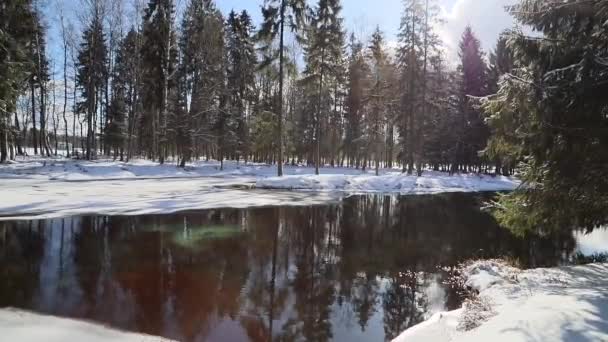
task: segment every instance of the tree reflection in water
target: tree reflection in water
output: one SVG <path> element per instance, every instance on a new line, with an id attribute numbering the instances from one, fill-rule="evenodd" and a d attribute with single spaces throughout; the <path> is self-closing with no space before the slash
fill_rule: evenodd
<path id="1" fill-rule="evenodd" d="M 52 314 L 93 320 L 121 328 L 188 341 L 353 341 L 388 340 L 438 310 L 456 308 L 461 300 L 454 291 L 443 285 L 444 275 L 437 267 L 453 265 L 470 258 L 507 256 L 518 260 L 522 265 L 543 266 L 559 263 L 575 248 L 572 236 L 516 238 L 500 228 L 490 216 L 478 210 L 485 196 L 466 194 L 406 197 L 373 195 L 346 198 L 343 203 L 323 206 L 212 210 L 157 216 L 119 217 L 81 217 L 36 221 L 0 222 L 0 306 L 11 306 Z"/>

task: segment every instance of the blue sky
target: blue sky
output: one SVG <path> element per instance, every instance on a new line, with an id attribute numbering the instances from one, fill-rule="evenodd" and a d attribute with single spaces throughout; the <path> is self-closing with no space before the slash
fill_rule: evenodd
<path id="1" fill-rule="evenodd" d="M 377 24 L 386 33 L 387 37 L 394 37 L 399 27 L 400 15 L 402 7 L 402 0 L 342 0 L 343 14 L 349 30 L 358 30 L 363 29 L 369 31 L 373 29 Z M 259 18 L 259 9 L 263 1 L 261 0 L 218 0 L 216 4 L 226 13 L 232 9 L 239 10 L 245 9 L 254 14 Z M 451 9 L 458 0 L 439 0 L 440 5 L 447 9 Z M 494 0 L 476 0 L 479 1 L 496 1 Z"/>
<path id="2" fill-rule="evenodd" d="M 442 9 L 442 16 L 446 23 L 436 29 L 444 42 L 448 61 L 454 66 L 457 62 L 457 48 L 461 33 L 466 25 L 471 25 L 482 42 L 482 47 L 487 51 L 492 49 L 500 32 L 513 25 L 512 19 L 504 10 L 505 5 L 512 4 L 518 0 L 437 0 Z M 346 29 L 350 32 L 354 31 L 359 37 L 364 38 L 368 37 L 377 25 L 381 28 L 390 44 L 396 44 L 396 36 L 399 26 L 402 8 L 402 0 L 342 0 L 343 10 L 342 15 L 345 19 Z M 58 29 L 58 8 L 65 7 L 68 15 L 74 23 L 78 22 L 76 18 L 81 8 L 81 0 L 40 0 L 44 5 L 45 20 L 50 29 L 49 39 L 50 47 L 49 52 L 54 55 L 60 54 L 61 46 Z M 239 11 L 245 9 L 250 12 L 257 23 L 260 19 L 260 8 L 264 0 L 215 0 L 218 7 L 226 14 L 232 9 Z M 175 0 L 179 4 L 184 4 L 189 0 Z M 317 0 L 308 0 L 312 5 Z M 131 3 L 131 0 L 124 0 L 124 3 Z M 124 26 L 128 27 L 132 24 L 127 22 Z M 139 0 L 145 2 L 148 0 Z"/>
<path id="3" fill-rule="evenodd" d="M 512 4 L 518 0 L 437 0 L 446 23 L 437 29 L 446 47 L 447 58 L 454 65 L 457 61 L 457 49 L 460 36 L 466 25 L 471 25 L 481 41 L 484 49 L 489 52 L 494 46 L 500 32 L 513 26 L 513 20 L 504 10 L 504 6 Z M 385 34 L 386 39 L 393 42 L 397 40 L 396 35 L 399 28 L 402 6 L 402 0 L 342 0 L 343 12 L 347 29 L 365 37 L 378 25 Z M 239 10 L 245 9 L 254 15 L 255 19 L 260 20 L 260 7 L 264 0 L 216 0 L 219 7 L 226 13 L 232 9 Z M 314 0 L 308 1 L 314 4 Z"/>

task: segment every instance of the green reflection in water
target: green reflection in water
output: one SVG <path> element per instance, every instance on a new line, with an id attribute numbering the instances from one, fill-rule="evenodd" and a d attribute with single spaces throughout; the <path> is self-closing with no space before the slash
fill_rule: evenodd
<path id="1" fill-rule="evenodd" d="M 173 231 L 171 238 L 175 244 L 185 248 L 197 249 L 207 247 L 205 242 L 217 240 L 236 238 L 242 237 L 245 233 L 239 226 L 233 225 L 219 225 L 215 226 L 206 226 L 191 228 L 184 228 L 178 231 Z"/>

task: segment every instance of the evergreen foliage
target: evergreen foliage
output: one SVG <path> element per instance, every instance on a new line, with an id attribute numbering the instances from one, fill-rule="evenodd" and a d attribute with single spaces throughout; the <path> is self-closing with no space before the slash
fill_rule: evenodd
<path id="1" fill-rule="evenodd" d="M 564 2 L 551 2 L 536 0 L 523 0 L 509 10 L 521 24 L 530 26 L 541 34 L 532 38 L 516 30 L 507 34 L 507 45 L 514 55 L 513 70 L 502 77 L 499 92 L 485 101 L 484 107 L 493 130 L 495 144 L 502 144 L 501 148 L 509 158 L 516 157 L 519 162 L 518 174 L 524 183 L 520 190 L 503 197 L 496 206 L 496 213 L 501 222 L 517 231 L 551 231 L 577 228 L 592 229 L 608 222 L 608 101 L 604 95 L 608 89 L 608 43 L 606 27 L 608 20 L 608 3 L 599 0 Z"/>
<path id="2" fill-rule="evenodd" d="M 76 86 L 81 89 L 82 100 L 79 104 L 79 110 L 86 114 L 87 129 L 86 144 L 86 158 L 91 159 L 95 154 L 97 138 L 96 135 L 97 120 L 98 120 L 97 114 L 100 106 L 102 94 L 105 84 L 107 69 L 107 50 L 105 36 L 101 19 L 101 14 L 99 9 L 95 6 L 90 25 L 84 31 L 81 45 L 78 54 L 78 71 L 76 79 Z"/>

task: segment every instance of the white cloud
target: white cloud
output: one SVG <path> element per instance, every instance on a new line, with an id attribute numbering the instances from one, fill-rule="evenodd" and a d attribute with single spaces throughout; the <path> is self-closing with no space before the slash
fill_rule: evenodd
<path id="1" fill-rule="evenodd" d="M 514 23 L 514 19 L 505 11 L 505 6 L 516 4 L 517 0 L 457 0 L 453 7 L 449 10 L 442 6 L 442 16 L 445 21 L 437 30 L 446 48 L 447 59 L 449 63 L 454 65 L 458 63 L 458 46 L 463 32 L 466 26 L 470 25 L 476 35 L 481 41 L 482 49 L 487 52 L 493 50 L 500 33 L 505 29 L 513 27 Z"/>

